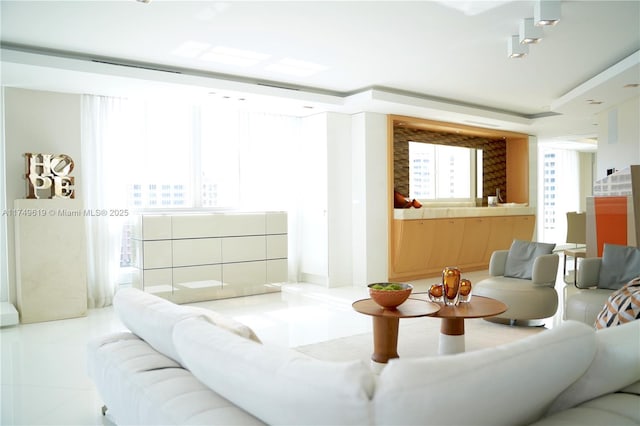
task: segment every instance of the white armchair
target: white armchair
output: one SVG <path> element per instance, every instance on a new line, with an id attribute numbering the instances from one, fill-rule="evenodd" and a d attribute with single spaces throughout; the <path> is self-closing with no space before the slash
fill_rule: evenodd
<path id="1" fill-rule="evenodd" d="M 509 250 L 500 250 L 493 253 L 490 260 L 489 272 L 491 277 L 476 283 L 473 290 L 474 295 L 489 297 L 502 301 L 508 306 L 508 310 L 494 318 L 508 319 L 512 325 L 518 320 L 534 320 L 547 318 L 552 316 L 556 313 L 558 305 L 558 295 L 554 287 L 556 280 L 559 262 L 559 256 L 555 254 L 541 254 L 533 257 L 530 267 L 530 274 L 522 274 L 524 278 L 509 276 L 508 269 Z"/>

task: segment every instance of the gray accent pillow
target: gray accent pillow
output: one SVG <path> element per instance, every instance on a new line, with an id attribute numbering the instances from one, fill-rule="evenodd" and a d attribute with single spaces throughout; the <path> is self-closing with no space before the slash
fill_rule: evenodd
<path id="1" fill-rule="evenodd" d="M 611 244 L 605 243 L 603 251 L 602 260 L 599 273 L 599 278 L 597 288 L 615 290 L 619 289 L 636 277 L 640 276 L 640 248 L 629 246 Z"/>
<path id="2" fill-rule="evenodd" d="M 532 270 L 534 261 L 538 256 L 546 254 L 551 254 L 555 247 L 555 243 L 544 243 L 514 240 L 511 246 L 506 260 L 504 277 L 518 278 L 532 280 Z"/>

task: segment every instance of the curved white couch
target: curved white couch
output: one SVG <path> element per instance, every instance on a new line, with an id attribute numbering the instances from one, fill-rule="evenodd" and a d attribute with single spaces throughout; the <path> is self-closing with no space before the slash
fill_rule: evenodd
<path id="1" fill-rule="evenodd" d="M 481 425 L 640 424 L 640 340 L 640 321 L 596 332 L 593 328 L 571 321 L 551 330 L 496 348 L 441 357 L 393 359 L 377 377 L 363 361 L 329 362 L 311 358 L 289 349 L 262 344 L 248 328 L 228 318 L 200 309 L 177 305 L 131 288 L 117 293 L 114 304 L 119 317 L 132 332 L 116 333 L 96 339 L 89 344 L 89 373 L 116 424 L 211 425 L 259 424 L 332 425 L 400 424 L 405 425 Z"/>

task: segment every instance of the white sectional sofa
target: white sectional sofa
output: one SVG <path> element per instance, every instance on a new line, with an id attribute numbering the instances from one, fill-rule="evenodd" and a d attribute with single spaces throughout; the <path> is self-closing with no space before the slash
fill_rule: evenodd
<path id="1" fill-rule="evenodd" d="M 117 292 L 114 302 L 116 312 L 130 331 L 100 337 L 89 343 L 88 371 L 116 424 L 179 425 L 253 425 L 257 424 L 308 425 L 573 425 L 640 425 L 640 320 L 599 331 L 582 323 L 570 321 L 552 329 L 496 348 L 439 357 L 393 359 L 378 376 L 363 361 L 333 362 L 314 359 L 290 349 L 261 343 L 249 328 L 221 315 L 202 309 L 177 305 L 133 288 Z"/>

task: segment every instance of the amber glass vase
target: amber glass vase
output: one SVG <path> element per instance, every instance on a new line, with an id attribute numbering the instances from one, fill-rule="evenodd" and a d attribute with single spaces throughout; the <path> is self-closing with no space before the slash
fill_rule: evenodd
<path id="1" fill-rule="evenodd" d="M 442 302 L 443 300 L 443 287 L 442 283 L 438 283 L 436 284 L 432 284 L 429 289 L 428 294 L 430 301 L 435 302 Z"/>
<path id="2" fill-rule="evenodd" d="M 459 298 L 461 275 L 460 269 L 457 267 L 445 267 L 442 273 L 443 297 L 445 305 L 451 306 L 455 306 L 459 303 Z"/>
<path id="3" fill-rule="evenodd" d="M 466 279 L 461 279 L 460 283 L 459 298 L 459 302 L 461 303 L 465 303 L 470 302 L 472 294 L 472 284 L 470 280 Z"/>

